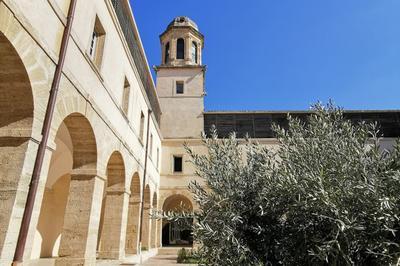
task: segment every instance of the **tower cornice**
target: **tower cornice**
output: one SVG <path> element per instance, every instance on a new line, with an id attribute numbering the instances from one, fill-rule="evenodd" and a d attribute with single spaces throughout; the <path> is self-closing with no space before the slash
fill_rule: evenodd
<path id="1" fill-rule="evenodd" d="M 196 36 L 201 39 L 202 43 L 204 42 L 204 35 L 197 30 L 190 26 L 173 26 L 168 28 L 165 31 L 159 35 L 160 40 L 168 33 L 175 30 L 180 30 L 184 29 L 187 30 Z"/>
<path id="2" fill-rule="evenodd" d="M 153 66 L 153 69 L 157 72 L 161 69 L 199 69 L 199 68 L 203 70 L 205 72 L 207 68 L 207 65 L 156 65 L 158 66 Z"/>

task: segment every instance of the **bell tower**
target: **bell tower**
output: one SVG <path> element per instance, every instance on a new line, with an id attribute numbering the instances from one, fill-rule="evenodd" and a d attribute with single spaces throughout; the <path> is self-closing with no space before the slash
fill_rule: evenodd
<path id="1" fill-rule="evenodd" d="M 157 77 L 157 90 L 162 111 L 161 122 L 161 130 L 164 138 L 169 139 L 184 139 L 199 138 L 204 127 L 203 123 L 204 101 L 205 91 L 204 87 L 205 71 L 205 67 L 202 63 L 202 50 L 204 42 L 204 37 L 199 31 L 198 27 L 192 20 L 187 17 L 176 17 L 168 26 L 166 30 L 160 35 L 160 41 L 162 52 L 161 64 L 154 67 Z"/>

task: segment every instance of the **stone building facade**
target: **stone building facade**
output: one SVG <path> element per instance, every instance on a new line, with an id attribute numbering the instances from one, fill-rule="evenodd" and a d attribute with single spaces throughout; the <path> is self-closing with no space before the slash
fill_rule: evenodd
<path id="1" fill-rule="evenodd" d="M 72 27 L 49 136 L 23 255 L 25 263 L 42 258 L 57 257 L 57 263 L 72 265 L 94 265 L 96 259 L 122 259 L 138 252 L 141 204 L 144 208 L 142 249 L 154 254 L 159 242 L 156 222 L 152 221 L 147 214 L 159 204 L 161 133 L 159 125 L 160 107 L 156 92 L 128 1 L 94 1 L 77 1 Z M 0 0 L 0 203 L 0 265 L 10 265 L 13 260 L 28 191 L 39 144 L 42 140 L 42 128 L 55 68 L 59 61 L 58 54 L 71 0 Z M 149 136 L 149 151 L 146 159 L 145 154 L 147 136 Z M 144 166 L 147 159 L 147 177 L 144 179 Z"/>
<path id="2" fill-rule="evenodd" d="M 204 111 L 205 81 L 205 67 L 202 63 L 203 36 L 194 22 L 186 17 L 176 17 L 160 36 L 162 56 L 160 65 L 155 68 L 157 79 L 154 84 L 128 0 L 86 0 L 76 2 L 72 26 L 49 135 L 23 252 L 22 265 L 32 265 L 45 259 L 57 265 L 93 265 L 103 260 L 136 261 L 156 254 L 161 246 L 192 245 L 191 233 L 170 222 L 150 219 L 149 214 L 152 209 L 175 210 L 183 207 L 192 210 L 196 207 L 187 188 L 190 181 L 196 178 L 183 147 L 184 142 L 200 153 L 206 152 L 201 144 L 201 132 L 216 124 L 222 137 L 230 131 L 246 132 L 266 145 L 276 145 L 270 127 L 272 122 L 285 123 L 286 112 L 208 112 Z M 19 236 L 39 144 L 43 141 L 42 132 L 51 88 L 62 42 L 62 36 L 68 20 L 68 11 L 73 0 L 0 0 L 0 265 L 9 265 L 13 262 Z M 395 137 L 400 136 L 400 113 L 395 111 L 348 112 L 349 118 L 356 120 L 379 120 L 386 134 L 385 145 L 390 146 Z M 303 117 L 308 112 L 290 112 Z"/>

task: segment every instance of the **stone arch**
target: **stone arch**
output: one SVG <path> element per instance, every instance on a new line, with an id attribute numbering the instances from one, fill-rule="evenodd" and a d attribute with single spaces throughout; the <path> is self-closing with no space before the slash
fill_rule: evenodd
<path id="1" fill-rule="evenodd" d="M 157 246 L 157 221 L 156 219 L 152 219 L 151 222 L 151 246 L 152 248 L 156 248 Z M 152 210 L 156 211 L 158 208 L 158 199 L 157 192 L 155 192 L 153 193 L 152 204 Z"/>
<path id="2" fill-rule="evenodd" d="M 141 182 L 140 177 L 138 172 L 135 172 L 132 177 L 130 188 L 131 195 L 130 195 L 133 200 L 141 202 L 140 201 L 141 197 Z"/>
<path id="3" fill-rule="evenodd" d="M 163 205 L 163 211 L 182 211 L 180 210 L 188 211 L 192 211 L 193 209 L 193 205 L 190 199 L 184 195 L 182 194 L 173 194 L 164 200 Z"/>
<path id="4" fill-rule="evenodd" d="M 163 218 L 162 227 L 162 246 L 179 245 L 185 245 L 192 246 L 193 242 L 192 235 L 192 231 L 189 225 L 192 221 L 192 219 L 188 219 L 186 222 L 180 221 L 169 221 Z M 163 201 L 163 205 L 162 210 L 165 212 L 173 211 L 171 212 L 180 212 L 182 211 L 189 212 L 193 211 L 193 206 L 192 202 L 189 198 L 182 194 L 172 194 Z"/>
<path id="5" fill-rule="evenodd" d="M 5 36 L 5 35 L 0 32 L 0 90 L 1 94 L 0 103 L 0 127 L 3 132 L 8 131 L 15 134 L 16 136 L 21 135 L 26 137 L 30 137 L 32 132 L 33 112 L 34 105 L 31 85 L 29 77 L 21 58 L 20 57 L 14 47 Z"/>
<path id="6" fill-rule="evenodd" d="M 150 245 L 151 227 L 150 211 L 151 209 L 151 192 L 149 184 L 147 184 L 143 193 L 144 193 L 143 210 L 143 215 L 142 236 L 142 248 L 147 250 L 150 249 Z"/>
<path id="7" fill-rule="evenodd" d="M 117 190 L 117 191 L 121 190 L 125 188 L 125 168 L 124 161 L 122 155 L 119 151 L 114 151 L 111 155 L 108 161 L 107 168 L 107 187 L 109 187 L 111 191 L 112 190 Z"/>
<path id="8" fill-rule="evenodd" d="M 138 250 L 138 233 L 140 215 L 141 187 L 141 183 L 139 173 L 135 172 L 132 177 L 130 188 L 129 206 L 128 211 L 128 218 L 126 234 L 126 243 L 125 250 L 126 254 L 136 254 Z"/>
<path id="9" fill-rule="evenodd" d="M 18 195 L 22 195 L 25 200 L 26 193 L 18 193 L 18 188 L 21 180 L 24 184 L 23 190 L 26 191 L 31 175 L 31 169 L 27 169 L 24 163 L 27 159 L 34 160 L 34 158 L 28 158 L 29 155 L 34 156 L 34 152 L 28 154 L 28 149 L 34 151 L 36 147 L 30 140 L 32 134 L 32 130 L 34 113 L 34 101 L 30 78 L 21 57 L 12 43 L 1 31 L 0 34 L 0 141 L 0 200 L 1 204 L 0 221 L 0 254 L 4 254 L 3 250 L 12 250 L 15 245 L 17 234 L 12 236 L 15 240 L 8 239 L 7 232 L 13 231 L 14 233 L 15 229 L 10 230 L 9 226 L 14 226 L 23 214 L 20 212 L 14 212 L 14 205 L 16 204 Z"/>
<path id="10" fill-rule="evenodd" d="M 51 157 L 44 195 L 41 206 L 37 230 L 43 238 L 41 243 L 35 239 L 33 253 L 37 252 L 39 257 L 63 257 L 63 259 L 86 260 L 91 261 L 95 260 L 95 240 L 90 236 L 90 232 L 97 230 L 98 225 L 94 216 L 99 211 L 100 207 L 98 194 L 101 193 L 103 181 L 96 176 L 97 168 L 97 146 L 95 136 L 91 125 L 87 118 L 81 113 L 71 113 L 63 120 L 58 129 L 55 138 L 56 148 Z M 36 250 L 40 244 L 40 253 Z"/>
<path id="11" fill-rule="evenodd" d="M 64 123 L 67 127 L 71 138 L 73 149 L 73 164 L 72 168 L 76 173 L 84 175 L 87 173 L 96 174 L 97 172 L 97 147 L 94 132 L 90 123 L 88 119 L 83 115 L 79 113 L 73 113 L 64 118 Z"/>
<path id="12" fill-rule="evenodd" d="M 124 213 L 124 209 L 128 199 L 128 195 L 125 190 L 125 166 L 123 158 L 119 151 L 114 151 L 109 158 L 107 165 L 107 179 L 105 187 L 105 191 L 103 199 L 101 221 L 100 225 L 98 245 L 99 255 L 100 258 L 115 259 L 120 259 L 124 257 L 125 239 L 125 231 L 126 227 Z"/>
<path id="13" fill-rule="evenodd" d="M 174 191 L 170 191 L 167 193 L 163 193 L 159 201 L 160 203 L 160 208 L 162 205 L 163 211 L 164 209 L 165 203 L 169 200 L 175 197 L 180 197 L 190 202 L 189 207 L 190 205 L 192 209 L 196 209 L 196 205 L 194 201 L 193 200 L 191 192 L 187 190 L 172 190 Z"/>
<path id="14" fill-rule="evenodd" d="M 64 92 L 65 88 L 71 84 L 62 82 L 66 81 L 62 78 L 61 81 L 60 90 L 56 102 L 55 111 L 52 122 L 52 129 L 50 132 L 49 143 L 54 142 L 56 138 L 56 134 L 57 134 L 60 127 L 64 122 L 65 118 L 75 113 L 84 115 L 85 117 L 92 126 L 96 123 L 92 119 L 86 115 L 87 111 L 87 104 L 86 100 L 78 95 L 71 95 L 71 91 L 69 90 L 68 94 Z M 95 130 L 93 128 L 92 131 L 96 134 Z"/>

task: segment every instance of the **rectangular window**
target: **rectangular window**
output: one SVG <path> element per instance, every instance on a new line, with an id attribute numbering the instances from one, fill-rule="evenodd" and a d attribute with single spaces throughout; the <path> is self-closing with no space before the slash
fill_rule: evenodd
<path id="1" fill-rule="evenodd" d="M 157 155 L 156 162 L 156 168 L 159 169 L 160 154 L 160 152 L 159 148 L 157 148 L 157 152 L 156 157 Z"/>
<path id="2" fill-rule="evenodd" d="M 145 117 L 143 113 L 144 112 L 141 112 L 140 121 L 140 131 L 139 133 L 140 139 L 142 142 L 143 144 L 144 136 L 144 123 Z"/>
<path id="3" fill-rule="evenodd" d="M 92 34 L 90 46 L 89 53 L 91 59 L 94 60 L 95 58 L 95 49 L 96 51 L 98 37 L 96 32 L 94 31 L 93 30 Z"/>
<path id="4" fill-rule="evenodd" d="M 153 136 L 151 133 L 150 138 L 149 153 L 150 158 L 153 159 Z"/>
<path id="5" fill-rule="evenodd" d="M 176 94 L 183 94 L 184 92 L 184 82 L 180 81 L 177 81 L 176 84 Z"/>
<path id="6" fill-rule="evenodd" d="M 128 116 L 129 106 L 130 88 L 130 85 L 127 79 L 125 78 L 123 91 L 122 100 L 122 109 L 126 116 L 127 114 Z"/>
<path id="7" fill-rule="evenodd" d="M 182 156 L 174 156 L 173 159 L 174 159 L 173 164 L 173 168 L 174 172 L 182 172 Z"/>
<path id="8" fill-rule="evenodd" d="M 100 69 L 103 56 L 105 40 L 105 31 L 98 17 L 96 16 L 94 28 L 91 36 L 91 40 L 89 50 L 89 55 L 94 64 L 96 65 L 98 69 Z"/>

